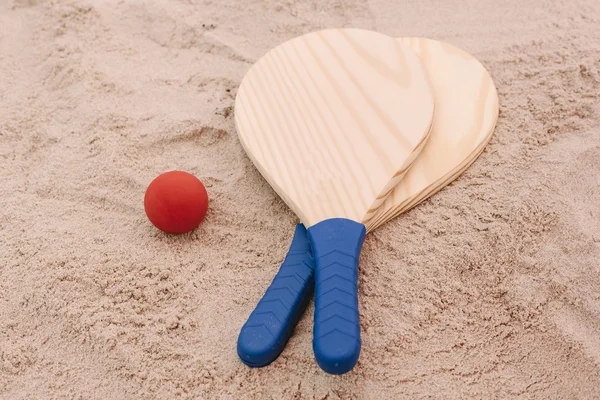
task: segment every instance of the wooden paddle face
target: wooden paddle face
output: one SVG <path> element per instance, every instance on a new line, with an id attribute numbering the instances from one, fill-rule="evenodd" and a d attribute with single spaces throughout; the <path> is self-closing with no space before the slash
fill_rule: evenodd
<path id="1" fill-rule="evenodd" d="M 491 137 L 497 120 L 499 109 L 497 92 L 489 73 L 478 61 L 467 53 L 449 44 L 425 38 L 399 38 L 398 42 L 411 47 L 423 61 L 432 84 L 436 101 L 436 107 L 433 126 L 427 143 L 402 180 L 394 189 L 377 211 L 376 216 L 365 224 L 369 232 L 427 198 L 448 184 L 464 171 L 479 155 Z"/>
<path id="2" fill-rule="evenodd" d="M 433 120 L 434 100 L 429 79 L 419 58 L 407 45 L 381 34 L 357 29 L 331 29 L 307 34 L 284 43 L 270 51 L 255 63 L 243 79 L 236 98 L 235 117 L 238 134 L 247 153 L 264 177 L 307 227 L 329 218 L 345 218 L 364 223 L 372 217 L 385 198 L 400 180 L 425 143 Z"/>

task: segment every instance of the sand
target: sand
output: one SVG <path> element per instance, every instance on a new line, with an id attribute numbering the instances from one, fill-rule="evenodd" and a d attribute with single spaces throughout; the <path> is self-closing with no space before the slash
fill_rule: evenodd
<path id="1" fill-rule="evenodd" d="M 322 399 L 471 398 L 600 399 L 600 1 L 593 0 L 554 1 L 544 0 L 463 0 L 398 2 L 390 0 L 132 1 L 1 0 L 0 11 L 0 399 Z M 312 348 L 312 304 L 280 358 L 266 369 L 250 369 L 239 362 L 234 348 L 239 330 L 274 275 L 287 250 L 296 219 L 246 158 L 235 133 L 232 107 L 239 82 L 254 60 L 282 41 L 315 29 L 344 26 L 372 29 L 394 36 L 423 36 L 450 42 L 473 54 L 488 68 L 498 87 L 501 111 L 496 131 L 484 153 L 457 181 L 424 203 L 367 236 L 361 261 L 360 289 L 363 347 L 359 365 L 344 377 L 324 374 L 315 363 Z M 205 182 L 211 200 L 208 215 L 198 230 L 174 237 L 158 231 L 145 219 L 143 193 L 154 176 L 175 169 L 191 172 Z"/>

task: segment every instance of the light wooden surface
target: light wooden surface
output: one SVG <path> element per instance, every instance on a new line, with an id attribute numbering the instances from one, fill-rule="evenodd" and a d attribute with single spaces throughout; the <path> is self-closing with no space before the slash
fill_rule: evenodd
<path id="1" fill-rule="evenodd" d="M 433 126 L 428 141 L 418 157 L 409 169 L 404 178 L 394 189 L 377 211 L 375 217 L 366 223 L 367 230 L 372 230 L 422 201 L 448 184 L 464 171 L 479 155 L 490 139 L 496 124 L 499 110 L 497 91 L 491 77 L 481 63 L 467 53 L 449 44 L 424 38 L 400 38 L 397 42 L 412 47 L 423 61 L 431 81 L 436 99 L 436 107 Z"/>
<path id="2" fill-rule="evenodd" d="M 434 101 L 431 85 L 421 61 L 408 45 L 382 34 L 358 29 L 332 29 L 307 34 L 284 43 L 270 51 L 253 65 L 242 81 L 236 98 L 235 119 L 239 138 L 247 153 L 261 173 L 307 227 L 327 218 L 342 217 L 365 223 L 371 218 L 390 192 L 398 183 L 425 143 L 433 121 Z"/>

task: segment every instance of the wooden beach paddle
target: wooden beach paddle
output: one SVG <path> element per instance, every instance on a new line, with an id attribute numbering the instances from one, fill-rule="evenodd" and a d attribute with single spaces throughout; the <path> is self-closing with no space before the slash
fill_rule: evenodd
<path id="1" fill-rule="evenodd" d="M 279 45 L 256 62 L 244 77 L 236 96 L 235 117 L 239 138 L 249 157 L 263 176 L 306 226 L 315 264 L 316 306 L 313 346 L 318 364 L 327 372 L 339 374 L 351 370 L 358 360 L 361 344 L 357 293 L 358 259 L 368 223 L 391 190 L 397 185 L 426 142 L 433 120 L 434 100 L 429 79 L 419 58 L 409 47 L 385 35 L 359 29 L 332 29 L 307 34 Z M 271 328 L 277 302 L 266 303 L 274 310 L 261 311 L 265 330 Z M 255 364 L 250 353 L 245 362 Z"/>
<path id="2" fill-rule="evenodd" d="M 397 185 L 378 210 L 368 229 L 372 230 L 427 198 L 448 184 L 464 171 L 480 154 L 491 137 L 498 115 L 498 97 L 492 80 L 485 68 L 474 58 L 465 52 L 449 44 L 423 38 L 399 38 L 401 42 L 410 45 L 423 60 L 433 86 L 436 99 L 436 110 L 433 127 L 428 142 L 401 182 Z M 312 294 L 314 275 L 314 265 L 306 232 L 302 224 L 298 223 L 290 251 L 272 283 L 240 332 L 238 343 L 238 352 L 244 363 L 248 353 L 253 353 L 254 357 L 261 360 L 256 366 L 263 366 L 273 361 L 283 349 Z M 271 316 L 274 335 L 264 331 L 263 310 L 270 312 L 272 308 L 276 314 Z M 272 303 L 276 304 L 275 308 L 270 307 Z"/>

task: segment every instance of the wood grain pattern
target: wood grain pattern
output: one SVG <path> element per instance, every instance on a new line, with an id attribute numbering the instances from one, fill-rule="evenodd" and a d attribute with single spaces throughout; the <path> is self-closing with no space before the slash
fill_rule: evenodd
<path id="1" fill-rule="evenodd" d="M 378 33 L 355 29 L 332 29 L 307 34 L 284 43 L 270 51 L 255 63 L 243 79 L 236 98 L 235 117 L 238 136 L 247 153 L 264 177 L 307 227 L 327 218 L 342 217 L 364 223 L 374 216 L 378 208 L 398 183 L 425 143 L 433 121 L 434 101 L 431 85 L 421 61 L 408 45 Z"/>
<path id="2" fill-rule="evenodd" d="M 464 171 L 480 154 L 490 139 L 497 121 L 499 110 L 497 91 L 489 74 L 482 64 L 469 54 L 449 44 L 425 38 L 399 38 L 398 42 L 412 47 L 422 60 L 426 68 L 433 86 L 436 103 L 436 107 L 433 126 L 427 143 L 403 179 L 394 189 L 377 211 L 375 217 L 366 223 L 367 230 L 370 231 L 416 205 L 448 184 Z"/>

